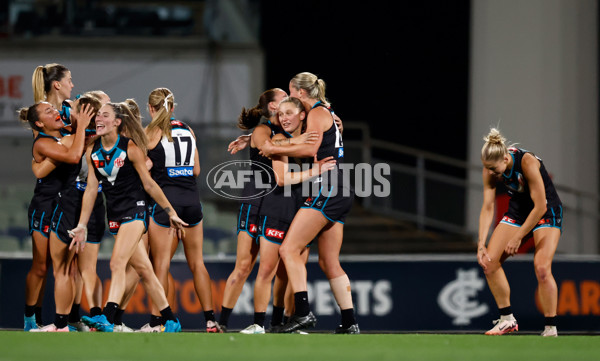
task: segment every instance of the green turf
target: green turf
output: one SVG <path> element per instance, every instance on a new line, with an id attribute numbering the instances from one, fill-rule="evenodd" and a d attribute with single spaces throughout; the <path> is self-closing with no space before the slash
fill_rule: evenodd
<path id="1" fill-rule="evenodd" d="M 330 360 L 419 360 L 504 361 L 525 360 L 529 361 L 568 360 L 600 360 L 600 336 L 563 336 L 556 338 L 546 338 L 530 335 L 488 336 L 476 335 L 398 334 L 329 335 L 325 334 L 295 335 L 242 335 L 234 333 L 222 334 L 191 333 L 169 334 L 103 334 L 99 333 L 37 334 L 15 331 L 1 331 L 0 336 L 0 360 L 40 360 L 44 361 L 115 360 L 161 360 L 165 361 L 202 360 L 212 361 L 221 360 L 276 360 L 280 361 L 299 360 L 311 361 Z"/>

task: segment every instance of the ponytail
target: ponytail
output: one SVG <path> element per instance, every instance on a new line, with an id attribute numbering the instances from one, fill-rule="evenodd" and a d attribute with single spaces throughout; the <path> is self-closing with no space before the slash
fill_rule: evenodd
<path id="1" fill-rule="evenodd" d="M 147 128 L 147 132 L 150 133 L 156 129 L 160 129 L 163 135 L 166 136 L 169 142 L 173 141 L 171 133 L 171 121 L 173 110 L 175 106 L 173 93 L 167 88 L 156 88 L 149 94 L 148 104 L 156 111 L 150 123 Z"/>
<path id="2" fill-rule="evenodd" d="M 275 98 L 279 92 L 285 92 L 281 89 L 277 88 L 273 88 L 266 91 L 261 94 L 258 104 L 252 108 L 249 109 L 243 108 L 241 113 L 238 119 L 238 126 L 240 129 L 247 130 L 252 129 L 257 126 L 261 119 L 261 117 L 269 118 L 274 115 L 269 109 L 269 103 L 275 100 Z"/>
<path id="3" fill-rule="evenodd" d="M 35 103 L 46 100 L 48 93 L 51 89 L 53 81 L 61 81 L 69 70 L 64 65 L 53 63 L 42 66 L 38 66 L 34 71 L 32 78 L 32 85 Z"/>
<path id="4" fill-rule="evenodd" d="M 36 123 L 39 119 L 39 115 L 37 109 L 39 102 L 27 107 L 21 108 L 17 111 L 20 122 L 29 126 L 29 128 L 39 132 L 43 130 Z"/>

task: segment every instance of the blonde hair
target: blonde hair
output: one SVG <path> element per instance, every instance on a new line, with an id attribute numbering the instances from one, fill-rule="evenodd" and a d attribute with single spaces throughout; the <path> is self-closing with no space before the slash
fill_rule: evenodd
<path id="1" fill-rule="evenodd" d="M 162 132 L 163 136 L 167 136 L 169 142 L 173 141 L 171 134 L 171 121 L 173 110 L 175 106 L 173 93 L 167 88 L 156 88 L 149 94 L 148 103 L 156 112 L 147 128 L 147 132 L 149 133 L 159 128 Z"/>
<path id="2" fill-rule="evenodd" d="M 517 144 L 513 143 L 507 145 L 507 139 L 503 137 L 499 130 L 495 128 L 491 128 L 489 134 L 482 139 L 486 142 L 485 143 L 482 148 L 481 153 L 481 159 L 484 161 L 496 161 L 502 158 L 506 154 L 508 153 L 508 149 L 513 147 Z"/>
<path id="3" fill-rule="evenodd" d="M 307 93 L 309 98 L 318 100 L 326 106 L 329 107 L 330 105 L 329 101 L 326 99 L 325 94 L 326 85 L 324 81 L 313 74 L 308 72 L 302 72 L 293 77 L 290 82 L 293 87 L 297 90 L 304 89 Z"/>
<path id="4" fill-rule="evenodd" d="M 137 146 L 141 149 L 145 155 L 147 152 L 147 140 L 146 135 L 142 127 L 140 117 L 136 116 L 134 111 L 132 111 L 133 102 L 138 109 L 139 108 L 133 99 L 127 99 L 126 101 L 119 103 L 106 103 L 110 105 L 115 113 L 115 118 L 121 119 L 121 123 L 118 128 L 118 132 L 132 139 Z"/>
<path id="5" fill-rule="evenodd" d="M 64 65 L 53 63 L 42 66 L 37 66 L 32 76 L 32 85 L 34 97 L 34 102 L 38 103 L 38 102 L 46 100 L 48 92 L 51 90 L 52 82 L 55 81 L 61 81 L 69 70 Z"/>

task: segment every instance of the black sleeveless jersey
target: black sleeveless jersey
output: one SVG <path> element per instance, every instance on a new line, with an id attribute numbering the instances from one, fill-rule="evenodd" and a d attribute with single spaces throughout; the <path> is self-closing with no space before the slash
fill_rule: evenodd
<path id="1" fill-rule="evenodd" d="M 260 215 L 265 216 L 272 217 L 291 223 L 299 207 L 299 203 L 297 200 L 297 194 L 301 193 L 297 190 L 301 189 L 301 184 L 296 184 L 288 186 L 289 191 L 286 194 L 286 187 L 274 184 L 275 189 L 264 197 L 260 210 Z M 294 157 L 288 157 L 288 163 L 295 163 L 300 166 Z M 283 134 L 288 138 L 292 137 L 290 134 L 284 131 Z"/>
<path id="2" fill-rule="evenodd" d="M 257 148 L 250 147 L 249 152 L 250 153 L 251 167 L 253 174 L 260 174 L 261 176 L 259 180 L 252 177 L 250 182 L 246 183 L 242 192 L 243 202 L 244 203 L 255 205 L 260 205 L 262 201 L 262 198 L 248 198 L 260 193 L 265 188 L 261 188 L 268 184 L 272 187 L 276 186 L 275 176 L 272 170 L 270 159 L 259 154 L 260 150 Z M 269 121 L 261 123 L 270 127 L 272 137 L 276 134 L 281 133 L 280 128 L 276 126 Z M 265 168 L 268 170 L 268 174 L 264 173 Z M 257 188 L 257 182 L 260 188 Z"/>
<path id="3" fill-rule="evenodd" d="M 317 159 L 321 160 L 332 155 L 337 162 L 337 167 L 315 178 L 311 181 L 314 185 L 325 180 L 321 185 L 328 186 L 344 187 L 343 174 L 339 169 L 339 165 L 344 162 L 344 152 L 342 136 L 333 118 L 333 112 L 331 108 L 326 106 L 321 102 L 319 101 L 313 105 L 313 109 L 318 106 L 326 108 L 332 115 L 332 124 L 330 128 L 323 133 L 322 140 L 317 152 Z M 313 197 L 318 195 L 314 192 L 317 188 L 316 186 L 311 187 Z"/>
<path id="4" fill-rule="evenodd" d="M 509 174 L 503 174 L 503 182 L 506 187 L 511 198 L 511 202 L 517 202 L 520 211 L 530 211 L 535 206 L 531 198 L 529 186 L 523 174 L 522 165 L 522 159 L 525 154 L 529 153 L 536 157 L 540 163 L 540 171 L 544 184 L 546 197 L 547 207 L 551 208 L 559 206 L 562 204 L 551 179 L 547 172 L 541 159 L 531 152 L 518 148 L 510 148 L 509 153 L 513 159 L 513 165 Z"/>
<path id="5" fill-rule="evenodd" d="M 328 130 L 323 133 L 322 141 L 317 153 L 317 159 L 320 160 L 327 157 L 332 156 L 337 160 L 338 164 L 343 162 L 344 156 L 344 152 L 342 136 L 334 120 L 332 114 L 332 126 Z M 333 114 L 331 108 L 327 107 L 319 101 L 313 107 L 313 109 L 318 106 L 326 108 L 329 112 Z"/>
<path id="6" fill-rule="evenodd" d="M 119 216 L 136 207 L 145 205 L 146 195 L 142 183 L 134 166 L 127 156 L 128 144 L 130 139 L 120 134 L 119 137 L 113 148 L 107 151 L 102 148 L 101 139 L 96 140 L 92 149 L 91 157 L 96 177 L 102 185 L 102 190 L 106 198 L 106 206 L 108 219 L 115 219 Z"/>
<path id="7" fill-rule="evenodd" d="M 73 174 L 75 165 L 63 163 L 59 163 L 56 168 L 45 177 L 37 179 L 33 197 L 31 203 L 31 207 L 37 207 L 54 201 L 63 187 L 69 180 L 69 176 Z M 38 135 L 34 140 L 34 143 L 40 139 L 47 138 L 52 139 L 60 143 L 60 139 L 46 134 L 40 131 Z"/>
<path id="8" fill-rule="evenodd" d="M 162 189 L 172 205 L 184 206 L 197 204 L 199 201 L 199 194 L 196 181 L 196 177 L 193 174 L 193 169 L 195 164 L 196 140 L 192 134 L 190 127 L 181 121 L 171 120 L 171 134 L 173 141 L 170 142 L 165 134 L 155 148 L 148 151 L 148 157 L 152 160 L 151 176 Z"/>

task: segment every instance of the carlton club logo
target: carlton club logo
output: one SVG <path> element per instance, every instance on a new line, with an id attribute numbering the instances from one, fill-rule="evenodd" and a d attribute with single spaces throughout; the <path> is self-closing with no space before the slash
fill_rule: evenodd
<path id="1" fill-rule="evenodd" d="M 470 324 L 472 318 L 480 317 L 488 312 L 488 308 L 487 304 L 480 304 L 476 298 L 478 292 L 484 288 L 485 282 L 479 275 L 477 267 L 469 270 L 458 269 L 456 279 L 448 283 L 440 292 L 438 296 L 438 303 L 441 309 L 448 315 L 453 318 L 452 324 L 459 326 Z"/>
<path id="2" fill-rule="evenodd" d="M 275 189 L 276 181 L 275 174 L 272 168 L 265 164 L 248 160 L 235 160 L 222 163 L 211 169 L 207 175 L 206 179 L 208 187 L 215 193 L 228 199 L 239 200 L 243 201 L 263 197 L 271 192 Z M 243 193 L 244 187 L 250 183 L 255 183 L 251 190 Z"/>

